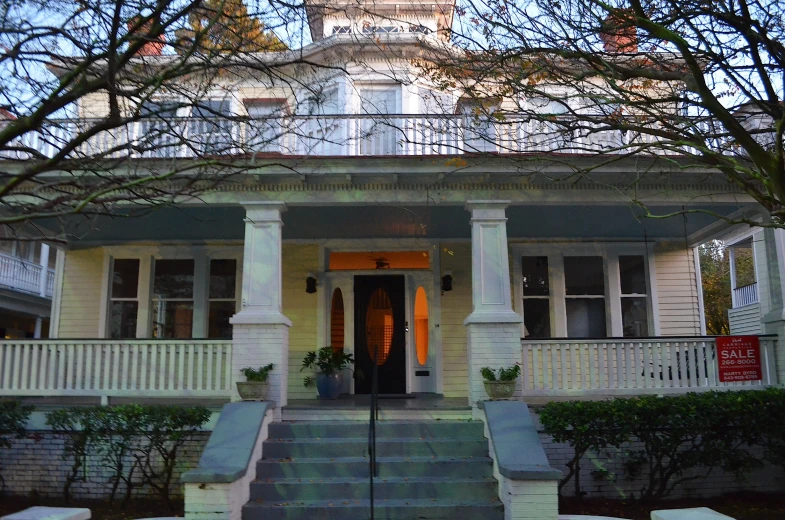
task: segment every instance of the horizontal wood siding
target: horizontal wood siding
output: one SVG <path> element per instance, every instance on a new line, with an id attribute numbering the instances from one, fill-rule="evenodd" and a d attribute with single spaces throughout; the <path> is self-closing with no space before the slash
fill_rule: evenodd
<path id="1" fill-rule="evenodd" d="M 762 334 L 760 308 L 760 304 L 755 304 L 728 310 L 730 333 L 734 335 L 741 335 L 750 334 L 755 335 Z"/>
<path id="2" fill-rule="evenodd" d="M 445 292 L 441 297 L 441 316 L 443 367 L 443 392 L 446 397 L 468 397 L 468 368 L 466 327 L 462 324 L 472 310 L 471 245 L 467 243 L 460 244 L 441 244 L 441 271 L 451 270 L 453 279 L 453 291 Z"/>
<path id="3" fill-rule="evenodd" d="M 299 371 L 305 353 L 324 345 L 317 345 L 317 312 L 318 298 L 323 287 L 318 287 L 317 293 L 307 294 L 305 288 L 307 273 L 318 271 L 318 257 L 319 247 L 315 244 L 284 244 L 282 253 L 283 269 L 283 313 L 293 322 L 289 332 L 289 362 L 288 399 L 308 399 L 317 397 L 315 388 L 304 388 L 302 382 L 304 376 L 310 374 Z"/>
<path id="4" fill-rule="evenodd" d="M 664 336 L 671 336 L 678 335 L 687 336 L 700 334 L 700 319 L 696 278 L 696 274 L 693 251 L 682 243 L 674 242 L 672 243 L 658 243 L 654 250 L 654 258 L 659 305 L 660 327 L 660 334 Z"/>
<path id="5" fill-rule="evenodd" d="M 99 317 L 102 283 L 104 254 L 102 248 L 93 248 L 84 250 L 66 251 L 65 256 L 58 334 L 58 338 L 97 338 L 99 333 Z"/>

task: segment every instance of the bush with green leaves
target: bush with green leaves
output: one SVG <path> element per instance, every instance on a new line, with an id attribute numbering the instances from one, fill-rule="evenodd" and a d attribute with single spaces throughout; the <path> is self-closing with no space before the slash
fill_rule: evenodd
<path id="1" fill-rule="evenodd" d="M 510 367 L 501 367 L 498 369 L 493 369 L 489 367 L 482 367 L 480 371 L 482 376 L 485 381 L 493 382 L 498 381 L 515 381 L 521 372 L 520 364 L 516 363 Z"/>
<path id="2" fill-rule="evenodd" d="M 267 365 L 256 369 L 252 367 L 244 367 L 239 371 L 246 377 L 246 381 L 251 382 L 266 382 L 269 377 L 270 372 L 274 369 L 274 365 L 275 364 L 271 363 Z"/>
<path id="3" fill-rule="evenodd" d="M 69 502 L 71 488 L 74 482 L 90 480 L 88 454 L 97 456 L 101 466 L 109 470 L 110 500 L 114 499 L 120 485 L 124 486 L 123 506 L 128 502 L 135 487 L 147 485 L 156 491 L 171 509 L 171 494 L 174 475 L 178 468 L 178 456 L 186 442 L 206 423 L 210 416 L 210 411 L 202 406 L 188 407 L 129 404 L 113 407 L 78 407 L 55 410 L 47 414 L 47 424 L 65 437 L 63 458 L 71 462 L 70 471 L 65 480 L 63 489 L 64 501 Z"/>
<path id="4" fill-rule="evenodd" d="M 341 372 L 345 369 L 352 366 L 355 361 L 352 355 L 347 353 L 342 349 L 336 349 L 331 346 L 326 346 L 315 351 L 311 351 L 307 353 L 302 362 L 301 371 L 307 369 L 315 369 L 318 373 L 328 375 Z M 314 381 L 312 377 L 306 376 L 303 381 L 305 387 L 309 387 L 313 385 Z"/>
<path id="5" fill-rule="evenodd" d="M 541 409 L 540 418 L 544 431 L 556 441 L 569 444 L 574 449 L 574 456 L 567 465 L 569 470 L 562 486 L 571 478 L 575 479 L 576 496 L 580 497 L 580 460 L 589 451 L 598 453 L 609 448 L 624 452 L 626 473 L 642 479 L 643 484 L 636 497 L 644 500 L 667 497 L 677 486 L 689 480 L 702 479 L 717 468 L 741 476 L 762 463 L 755 455 L 754 445 L 762 444 L 770 451 L 785 446 L 785 434 L 778 430 L 770 414 L 785 410 L 785 390 L 773 389 L 764 392 L 705 392 L 663 397 L 647 396 L 596 401 L 550 402 Z"/>
<path id="6" fill-rule="evenodd" d="M 33 410 L 33 406 L 23 404 L 18 401 L 8 400 L 0 401 L 0 449 L 11 447 L 11 438 L 23 438 L 26 432 L 25 428 L 29 417 Z M 0 476 L 0 487 L 5 488 L 5 481 Z"/>

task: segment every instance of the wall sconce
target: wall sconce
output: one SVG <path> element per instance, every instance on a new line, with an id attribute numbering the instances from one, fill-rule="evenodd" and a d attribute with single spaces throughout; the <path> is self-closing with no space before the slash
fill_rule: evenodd
<path id="1" fill-rule="evenodd" d="M 308 272 L 306 280 L 306 293 L 312 294 L 317 292 L 317 279 L 315 274 Z"/>
<path id="2" fill-rule="evenodd" d="M 444 274 L 441 279 L 441 289 L 444 293 L 452 290 L 452 274 L 450 270 L 446 270 Z"/>

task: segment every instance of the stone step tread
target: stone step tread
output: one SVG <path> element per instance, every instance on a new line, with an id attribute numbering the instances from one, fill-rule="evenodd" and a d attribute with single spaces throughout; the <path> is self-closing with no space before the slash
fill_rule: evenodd
<path id="1" fill-rule="evenodd" d="M 376 457 L 377 463 L 394 462 L 464 462 L 469 463 L 480 462 L 485 463 L 492 462 L 491 457 L 467 456 L 419 456 L 403 457 L 397 456 L 395 457 Z M 330 457 L 328 458 L 318 457 L 310 458 L 307 457 L 303 458 L 263 459 L 257 461 L 261 464 L 268 464 L 286 462 L 317 464 L 326 464 L 368 462 L 369 457 Z"/>
<path id="2" fill-rule="evenodd" d="M 463 425 L 470 424 L 484 424 L 481 420 L 446 419 L 442 420 L 422 420 L 418 419 L 404 420 L 385 420 L 381 419 L 377 421 L 377 425 L 392 425 L 449 424 Z M 286 425 L 297 425 L 318 426 L 322 425 L 339 426 L 358 426 L 356 421 L 325 420 L 321 421 L 317 420 L 313 421 L 287 420 L 282 421 L 272 423 L 271 425 L 281 424 Z"/>
<path id="3" fill-rule="evenodd" d="M 413 508 L 424 507 L 457 508 L 455 507 L 476 506 L 503 507 L 497 496 L 489 499 L 479 500 L 466 500 L 444 499 L 381 499 L 373 501 L 375 508 L 396 507 L 409 507 Z M 274 508 L 292 508 L 296 507 L 307 508 L 323 508 L 327 507 L 344 508 L 368 508 L 371 500 L 365 499 L 351 499 L 349 500 L 282 501 L 268 502 L 258 500 L 248 502 L 245 507 Z"/>
<path id="4" fill-rule="evenodd" d="M 321 438 L 317 437 L 311 438 L 268 438 L 264 443 L 292 444 L 290 443 L 313 444 L 364 443 L 367 444 L 368 440 L 368 436 L 361 437 L 325 437 Z M 475 439 L 444 437 L 377 437 L 376 442 L 378 443 L 429 443 L 433 442 L 448 443 L 487 443 L 487 439 Z"/>
<path id="5" fill-rule="evenodd" d="M 479 483 L 477 484 L 489 483 L 496 484 L 497 480 L 492 477 L 437 477 L 420 476 L 416 477 L 378 477 L 374 479 L 375 484 L 421 483 Z M 368 485 L 369 479 L 366 475 L 365 477 L 336 477 L 314 478 L 309 477 L 301 478 L 279 478 L 273 477 L 266 479 L 261 479 L 257 478 L 252 484 L 313 484 L 317 483 L 332 484 L 343 484 L 347 483 Z"/>

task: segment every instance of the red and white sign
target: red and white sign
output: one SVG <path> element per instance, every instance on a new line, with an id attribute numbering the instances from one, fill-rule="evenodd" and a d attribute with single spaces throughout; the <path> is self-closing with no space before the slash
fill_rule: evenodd
<path id="1" fill-rule="evenodd" d="M 716 338 L 720 382 L 758 381 L 762 379 L 762 371 L 759 341 L 758 336 L 723 336 Z"/>

